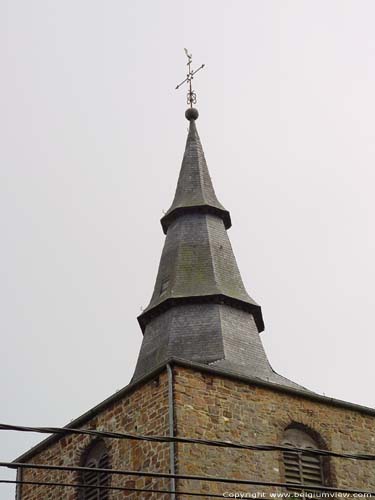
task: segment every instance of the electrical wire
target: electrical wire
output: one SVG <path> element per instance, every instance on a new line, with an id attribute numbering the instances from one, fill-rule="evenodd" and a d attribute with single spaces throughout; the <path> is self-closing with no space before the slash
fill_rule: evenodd
<path id="1" fill-rule="evenodd" d="M 216 494 L 210 493 L 206 493 L 182 491 L 177 491 L 156 489 L 138 488 L 132 488 L 117 486 L 96 486 L 88 485 L 77 483 L 78 484 L 55 482 L 34 481 L 8 480 L 0 480 L 0 484 L 12 484 L 42 486 L 65 487 L 85 489 L 97 489 L 121 491 L 136 492 L 158 493 L 165 494 L 175 494 L 199 497 L 219 498 L 223 499 L 223 495 Z M 266 498 L 262 496 L 262 500 L 271 500 Z"/>
<path id="2" fill-rule="evenodd" d="M 316 455 L 357 460 L 370 461 L 375 461 L 375 455 L 371 454 L 361 454 L 341 453 L 328 450 L 292 447 L 288 446 L 259 444 L 243 444 L 234 442 L 214 440 L 206 440 L 193 438 L 161 436 L 152 436 L 124 433 L 86 429 L 63 428 L 57 427 L 29 427 L 6 424 L 0 424 L 0 430 L 9 431 L 32 432 L 46 434 L 59 434 L 61 435 L 74 434 L 88 435 L 98 437 L 104 437 L 112 439 L 120 439 L 167 443 L 171 442 L 193 444 L 238 449 L 257 451 L 273 451 L 302 452 L 306 455 Z"/>
<path id="3" fill-rule="evenodd" d="M 0 467 L 4 467 L 12 469 L 16 469 L 20 468 L 25 469 L 55 470 L 73 472 L 95 472 L 109 474 L 131 476 L 138 476 L 158 478 L 176 479 L 196 481 L 202 481 L 218 483 L 272 487 L 297 488 L 301 488 L 302 484 L 263 481 L 257 480 L 233 479 L 229 478 L 212 476 L 205 476 L 182 474 L 176 474 L 156 472 L 136 471 L 129 470 L 107 469 L 88 467 L 37 464 L 13 462 L 0 462 Z M 346 493 L 366 495 L 375 495 L 375 491 L 369 491 L 354 489 L 349 489 L 324 486 L 314 486 L 312 488 L 316 491 L 338 493 Z"/>

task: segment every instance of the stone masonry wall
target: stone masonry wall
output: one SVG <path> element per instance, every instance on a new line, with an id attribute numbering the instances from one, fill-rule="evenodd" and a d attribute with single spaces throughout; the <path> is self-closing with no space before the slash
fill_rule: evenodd
<path id="1" fill-rule="evenodd" d="M 375 447 L 375 417 L 361 412 L 339 407 L 297 396 L 206 373 L 202 373 L 181 367 L 174 367 L 175 382 L 174 391 L 176 410 L 176 424 L 178 435 L 213 440 L 228 440 L 252 444 L 281 444 L 284 429 L 293 422 L 302 424 L 319 434 L 327 449 L 339 452 L 374 453 Z M 242 451 L 188 444 L 179 444 L 177 449 L 178 457 L 177 473 L 220 476 L 247 479 L 258 479 L 266 481 L 285 482 L 281 452 Z M 375 463 L 362 461 L 334 458 L 327 464 L 330 486 L 375 490 Z M 251 487 L 178 480 L 177 487 L 182 491 L 197 491 L 221 494 L 225 492 L 269 493 L 287 491 L 280 488 Z M 189 500 L 186 496 L 179 495 L 179 500 Z"/>
<path id="2" fill-rule="evenodd" d="M 320 436 L 320 446 L 337 452 L 374 453 L 375 435 L 375 417 L 359 411 L 317 401 L 241 381 L 174 365 L 175 432 L 177 436 L 192 437 L 214 440 L 227 440 L 252 444 L 281 444 L 284 428 L 293 423 L 301 424 Z M 238 479 L 257 479 L 266 481 L 285 482 L 282 453 L 236 450 L 191 444 L 177 444 L 176 449 L 177 473 L 228 477 Z M 84 428 L 154 435 L 169 435 L 168 416 L 168 382 L 165 370 L 158 377 L 139 386 L 100 412 L 80 427 Z M 106 439 L 112 468 L 164 472 L 169 472 L 169 444 Z M 329 486 L 375 490 L 375 463 L 336 458 L 329 460 L 325 466 Z M 28 460 L 27 462 L 62 465 L 81 465 L 82 455 L 92 441 L 90 436 L 73 435 L 61 438 Z M 237 492 L 266 494 L 285 491 L 280 488 L 252 487 L 195 481 L 177 480 L 177 490 L 201 493 L 200 498 L 205 499 L 205 493 L 226 494 Z M 73 489 L 23 485 L 21 500 L 80 500 L 79 492 Z M 141 488 L 171 489 L 168 479 L 152 479 L 113 475 L 110 484 Z M 26 470 L 22 479 L 36 481 L 77 482 L 80 478 L 74 473 Z M 168 500 L 170 495 L 110 491 L 109 500 L 123 499 Z M 178 500 L 189 500 L 193 497 L 178 494 Z"/>
<path id="3" fill-rule="evenodd" d="M 169 435 L 168 416 L 168 384 L 167 375 L 164 371 L 160 376 L 136 388 L 133 392 L 114 403 L 101 412 L 94 418 L 83 424 L 80 428 L 155 435 Z M 169 445 L 165 443 L 156 443 L 111 439 L 105 439 L 109 451 L 111 468 L 165 472 L 169 473 Z M 87 447 L 94 439 L 89 436 L 72 435 L 62 438 L 27 461 L 31 463 L 77 466 L 81 465 L 81 457 Z M 22 485 L 21 500 L 80 500 L 79 492 L 71 488 L 41 487 Z M 128 487 L 145 488 L 170 489 L 169 480 L 118 476 L 113 475 L 110 483 L 111 487 L 119 485 Z M 28 469 L 23 472 L 23 480 L 75 483 L 79 480 L 77 473 L 42 471 Z M 166 500 L 170 496 L 161 494 L 135 493 L 110 491 L 109 500 L 117 500 L 125 498 L 133 499 Z"/>

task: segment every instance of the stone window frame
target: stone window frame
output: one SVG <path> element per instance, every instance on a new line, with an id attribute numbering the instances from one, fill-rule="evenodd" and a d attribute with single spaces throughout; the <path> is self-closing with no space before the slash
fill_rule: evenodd
<path id="1" fill-rule="evenodd" d="M 299 422 L 292 422 L 284 428 L 281 441 L 281 445 L 292 445 L 285 440 L 285 434 L 288 430 L 295 429 L 305 434 L 306 436 L 306 444 L 310 444 L 311 448 L 313 442 L 316 449 L 329 450 L 325 442 L 319 433 L 306 425 Z M 322 482 L 320 486 L 335 486 L 332 478 L 332 474 L 330 457 L 324 456 L 319 456 L 320 464 Z M 283 482 L 287 483 L 288 482 L 285 463 L 284 453 L 281 454 L 281 459 L 283 474 Z M 313 491 L 315 486 L 308 486 L 307 488 L 299 490 L 300 491 Z M 289 488 L 294 491 L 298 490 L 295 488 Z M 299 447 L 304 447 L 303 445 Z"/>
<path id="2" fill-rule="evenodd" d="M 78 474 L 77 483 L 84 484 L 94 482 L 96 483 L 92 490 L 88 488 L 79 488 L 78 491 L 77 500 L 108 500 L 110 490 L 100 489 L 96 489 L 95 486 L 109 486 L 111 481 L 111 474 L 97 474 L 97 475 L 82 471 Z M 91 441 L 85 448 L 81 454 L 80 467 L 111 468 L 109 449 L 103 439 L 99 438 Z"/>

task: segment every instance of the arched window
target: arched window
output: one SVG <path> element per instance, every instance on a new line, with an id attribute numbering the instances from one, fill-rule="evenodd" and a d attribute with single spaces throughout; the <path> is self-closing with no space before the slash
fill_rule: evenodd
<path id="1" fill-rule="evenodd" d="M 110 479 L 109 473 L 99 473 L 95 471 L 83 471 L 81 475 L 81 482 L 86 485 L 91 486 L 90 488 L 82 488 L 80 498 L 80 500 L 107 500 L 109 496 L 109 492 L 105 487 L 109 485 Z M 83 455 L 82 466 L 85 467 L 94 468 L 109 469 L 109 456 L 104 441 L 98 440 L 91 443 Z"/>
<path id="2" fill-rule="evenodd" d="M 283 453 L 283 458 L 285 474 L 285 483 L 292 483 L 307 487 L 310 490 L 314 490 L 313 486 L 323 486 L 325 482 L 322 456 L 299 452 L 288 451 Z M 319 449 L 320 447 L 317 441 L 305 430 L 296 426 L 291 426 L 285 430 L 282 445 L 305 449 Z"/>

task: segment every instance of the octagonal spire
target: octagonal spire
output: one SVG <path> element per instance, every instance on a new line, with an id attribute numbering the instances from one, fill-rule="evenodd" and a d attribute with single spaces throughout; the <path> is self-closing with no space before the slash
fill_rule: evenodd
<path id="1" fill-rule="evenodd" d="M 196 127 L 195 121 L 198 117 L 198 111 L 194 108 L 189 108 L 186 112 L 185 116 L 190 121 L 190 125 L 185 150 L 174 199 L 171 206 L 161 220 L 164 233 L 166 234 L 171 222 L 180 214 L 193 213 L 210 213 L 219 216 L 223 221 L 226 229 L 231 228 L 231 219 L 229 213 L 218 200 L 215 193 L 209 173 L 202 146 Z"/>
<path id="2" fill-rule="evenodd" d="M 244 286 L 226 230 L 231 226 L 230 214 L 217 199 L 212 183 L 195 123 L 199 112 L 194 108 L 189 108 L 185 114 L 190 123 L 186 146 L 174 199 L 171 207 L 161 220 L 166 238 L 153 293 L 150 303 L 138 319 L 143 331 L 151 320 L 176 305 L 196 303 L 226 304 L 252 314 L 259 332 L 263 331 L 264 325 L 260 306 L 249 296 Z"/>

